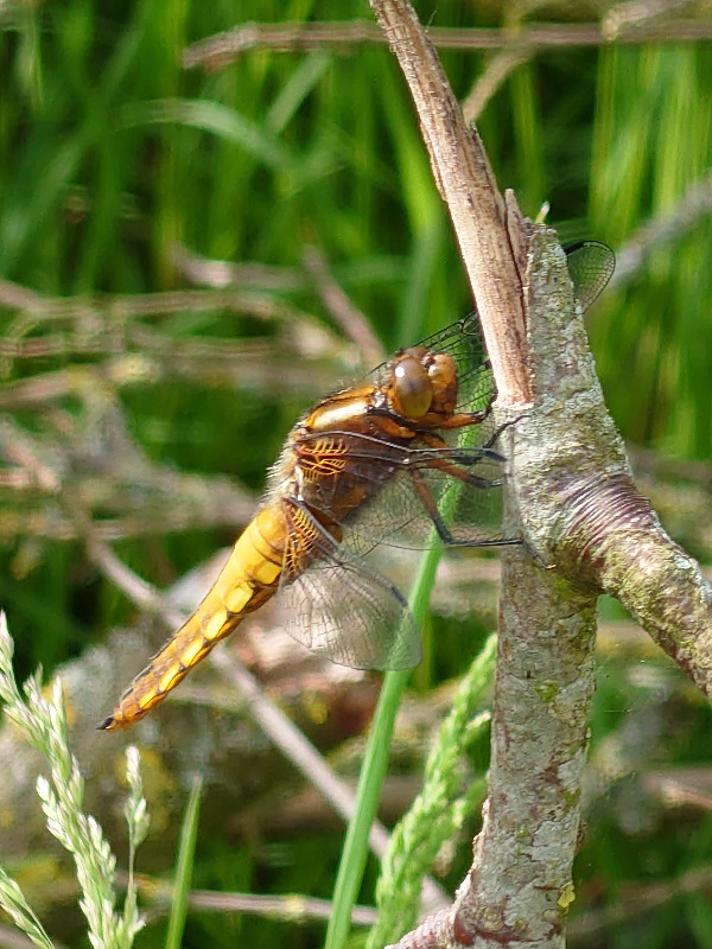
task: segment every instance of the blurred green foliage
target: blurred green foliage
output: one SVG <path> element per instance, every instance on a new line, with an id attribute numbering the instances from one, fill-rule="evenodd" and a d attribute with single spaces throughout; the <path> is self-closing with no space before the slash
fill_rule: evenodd
<path id="1" fill-rule="evenodd" d="M 251 19 L 270 21 L 370 17 L 365 3 L 273 2 L 212 3 L 65 0 L 56 4 L 11 3 L 0 6 L 0 276 L 51 298 L 157 293 L 191 286 L 171 250 L 177 244 L 204 258 L 288 268 L 293 284 L 271 294 L 334 330 L 323 301 L 301 269 L 306 244 L 319 247 L 339 284 L 365 314 L 387 350 L 439 328 L 472 308 L 452 233 L 432 178 L 408 95 L 392 56 L 383 45 L 284 53 L 256 48 L 213 74 L 181 67 L 186 45 Z M 525 213 L 534 216 L 545 199 L 566 240 L 590 235 L 620 249 L 647 220 L 669 214 L 712 165 L 712 45 L 661 43 L 657 45 L 547 50 L 516 68 L 488 102 L 478 124 L 500 185 L 515 189 Z M 683 225 L 623 284 L 606 295 L 589 318 L 592 343 L 611 412 L 627 440 L 680 460 L 709 460 L 712 443 L 712 267 L 712 216 L 708 213 Z M 300 408 L 318 394 L 324 366 L 314 362 L 314 382 L 291 386 L 278 375 L 240 378 L 202 362 L 192 378 L 176 355 L 174 372 L 120 386 L 113 393 L 129 436 L 151 462 L 205 475 L 224 473 L 255 491 Z M 49 669 L 133 614 L 122 596 L 97 576 L 77 540 L 50 542 L 2 522 L 0 588 L 25 672 L 41 660 Z M 677 814 L 632 801 L 615 779 L 590 812 L 591 831 L 579 859 L 576 909 L 613 905 L 626 886 L 676 877 L 709 860 L 711 824 L 694 809 Z M 608 747 L 636 749 L 634 768 L 710 762 L 710 711 L 665 664 L 614 653 L 604 660 L 593 725 L 593 761 Z M 199 840 L 193 885 L 330 896 L 339 850 L 339 837 L 310 834 L 283 842 Z M 636 917 L 589 937 L 582 946 L 712 947 L 712 910 L 700 895 L 670 897 L 641 921 Z M 143 576 L 165 585 L 232 537 L 236 525 L 200 525 L 173 533 L 168 519 L 162 531 L 116 544 L 118 554 Z M 241 310 L 187 307 L 134 320 L 176 347 L 207 339 L 280 341 L 280 325 Z M 190 914 L 183 945 L 319 945 L 324 926 Z M 70 347 L 30 358 L 2 355 L 3 380 L 8 386 L 114 356 L 113 349 L 93 355 Z M 436 26 L 493 26 L 502 22 L 497 5 L 450 3 L 418 4 L 421 19 Z M 0 313 L 6 341 L 42 339 L 51 327 L 80 326 L 83 317 L 22 316 L 9 304 Z M 458 96 L 465 98 L 493 54 L 445 52 L 442 59 Z M 429 672 L 450 677 L 460 670 L 463 637 L 438 634 Z M 45 443 L 58 422 L 45 408 L 15 407 L 12 421 Z M 54 405 L 90 428 L 90 407 L 72 391 Z M 445 884 L 454 886 L 470 860 L 466 842 L 453 859 Z M 139 937 L 138 946 L 163 945 L 164 932 L 155 925 Z M 327 366 L 335 384 L 350 367 L 337 355 Z M 577 16 L 577 4 L 551 5 L 547 16 Z M 370 902 L 376 874 L 371 864 L 362 898 Z M 142 347 L 125 332 L 122 352 L 139 352 Z M 0 496 L 6 512 L 19 502 L 11 490 Z M 701 541 L 695 551 L 709 560 L 710 547 Z"/>

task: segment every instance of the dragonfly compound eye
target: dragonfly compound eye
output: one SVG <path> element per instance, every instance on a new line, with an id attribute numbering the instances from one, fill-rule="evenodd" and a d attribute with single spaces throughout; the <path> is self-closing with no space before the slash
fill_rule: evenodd
<path id="1" fill-rule="evenodd" d="M 428 368 L 428 373 L 433 389 L 433 395 L 431 411 L 443 414 L 449 414 L 454 411 L 457 401 L 458 387 L 457 366 L 452 356 L 446 353 L 434 354 Z"/>
<path id="2" fill-rule="evenodd" d="M 431 405 L 433 394 L 433 388 L 427 371 L 420 361 L 412 355 L 406 354 L 397 361 L 394 371 L 394 378 L 392 390 L 392 401 L 397 412 L 407 419 L 418 419 L 425 415 L 428 411 Z"/>

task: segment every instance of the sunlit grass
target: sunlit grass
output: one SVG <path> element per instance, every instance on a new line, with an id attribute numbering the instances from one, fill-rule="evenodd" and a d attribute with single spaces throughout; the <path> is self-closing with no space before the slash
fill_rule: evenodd
<path id="1" fill-rule="evenodd" d="M 97 820 L 83 811 L 85 782 L 77 761 L 69 748 L 67 724 L 60 681 L 56 680 L 50 700 L 42 696 L 37 676 L 27 680 L 21 693 L 16 683 L 12 666 L 13 644 L 8 632 L 4 613 L 0 613 L 0 700 L 5 713 L 28 743 L 43 756 L 50 777 L 40 773 L 36 782 L 36 791 L 47 822 L 47 830 L 73 858 L 79 891 L 79 906 L 86 919 L 88 937 L 94 949 L 112 946 L 118 949 L 130 949 L 144 922 L 138 911 L 133 872 L 133 863 L 136 849 L 144 840 L 148 831 L 149 819 L 143 793 L 137 748 L 127 749 L 127 777 L 129 795 L 124 811 L 129 831 L 129 881 L 122 911 L 116 910 L 116 859 Z M 39 949 L 50 949 L 54 945 L 16 883 L 0 866 L 0 907 Z"/>

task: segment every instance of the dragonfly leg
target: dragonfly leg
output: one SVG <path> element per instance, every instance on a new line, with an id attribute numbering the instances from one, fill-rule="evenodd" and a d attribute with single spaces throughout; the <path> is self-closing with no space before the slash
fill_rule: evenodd
<path id="1" fill-rule="evenodd" d="M 494 450 L 489 448 L 451 448 L 443 446 L 448 452 L 449 458 L 452 462 L 465 467 L 471 467 L 482 461 L 488 460 L 494 462 L 502 464 L 506 461 L 506 457 Z"/>
<path id="2" fill-rule="evenodd" d="M 414 487 L 440 538 L 446 546 L 478 548 L 508 546 L 522 546 L 533 559 L 541 566 L 548 569 L 550 566 L 542 556 L 523 538 L 500 538 L 471 540 L 454 538 L 442 519 L 435 500 L 420 471 L 412 469 L 410 473 L 414 483 Z M 483 488 L 495 487 L 502 484 L 501 480 L 488 480 L 471 474 L 448 462 L 436 461 L 428 467 L 435 467 L 468 484 Z"/>
<path id="3" fill-rule="evenodd" d="M 484 450 L 490 450 L 492 446 L 506 429 L 517 423 L 524 418 L 528 417 L 528 413 L 524 413 L 518 416 L 514 419 L 505 422 L 499 426 L 497 428 L 483 445 Z"/>
<path id="4" fill-rule="evenodd" d="M 440 539 L 448 547 L 482 547 L 519 546 L 523 545 L 529 548 L 521 538 L 465 539 L 455 539 L 445 524 L 439 511 L 435 500 L 420 471 L 413 469 L 411 475 L 415 490 L 431 520 Z M 468 472 L 460 472 L 460 476 L 467 476 Z"/>
<path id="5" fill-rule="evenodd" d="M 449 545 L 453 539 L 448 529 L 443 520 L 431 491 L 425 482 L 421 473 L 417 470 L 412 470 L 411 475 L 414 487 L 439 537 L 444 543 Z"/>
<path id="6" fill-rule="evenodd" d="M 439 423 L 438 427 L 442 429 L 453 429 L 460 428 L 482 423 L 490 414 L 492 410 L 491 402 L 485 409 L 474 412 L 466 413 L 456 413 L 445 419 Z"/>
<path id="7" fill-rule="evenodd" d="M 489 460 L 499 463 L 504 463 L 506 458 L 487 444 L 486 446 L 478 446 L 470 448 L 451 447 L 441 436 L 431 432 L 420 432 L 419 436 L 422 442 L 428 446 L 447 453 L 450 460 L 462 466 L 472 466 L 483 460 Z"/>
<path id="8" fill-rule="evenodd" d="M 442 471 L 454 478 L 474 487 L 482 489 L 487 489 L 501 486 L 503 482 L 502 478 L 492 479 L 486 478 L 472 473 L 471 471 L 465 470 L 452 462 L 440 459 L 432 459 L 428 462 L 427 467 L 437 469 Z"/>

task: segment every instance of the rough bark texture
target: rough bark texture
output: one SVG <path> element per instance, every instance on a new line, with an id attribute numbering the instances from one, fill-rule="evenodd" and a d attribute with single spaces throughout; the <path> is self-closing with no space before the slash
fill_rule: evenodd
<path id="1" fill-rule="evenodd" d="M 578 531 L 570 535 L 570 542 L 582 567 L 587 566 L 585 558 L 591 558 L 597 581 L 605 592 L 616 596 L 654 640 L 690 677 L 708 697 L 712 697 L 712 586 L 704 576 L 698 563 L 668 537 L 648 503 L 625 479 L 604 484 L 581 485 L 569 499 L 569 511 L 574 515 L 585 509 Z"/>
<path id="2" fill-rule="evenodd" d="M 533 236 L 533 253 L 538 262 L 528 277 L 528 295 L 541 301 L 529 312 L 529 341 L 536 388 L 536 409 L 517 425 L 513 462 L 517 476 L 514 485 L 525 533 L 541 554 L 571 580 L 617 597 L 654 639 L 708 696 L 712 696 L 712 588 L 695 561 L 667 536 L 648 500 L 640 495 L 633 482 L 624 447 L 605 406 L 581 320 L 572 317 L 568 274 L 555 260 L 556 249 L 542 228 Z"/>
<path id="3" fill-rule="evenodd" d="M 575 899 L 570 872 L 579 829 L 581 777 L 586 757 L 590 705 L 594 687 L 595 587 L 571 583 L 521 552 L 506 556 L 503 575 L 489 796 L 471 870 L 459 892 L 452 914 L 453 944 L 553 949 L 564 945 L 564 925 L 569 904 Z M 580 319 L 576 318 L 566 263 L 553 233 L 537 228 L 532 237 L 527 299 L 533 374 L 537 388 L 536 403 L 505 434 L 510 462 L 509 497 L 510 511 L 544 561 L 551 559 L 560 503 L 552 486 L 565 478 L 572 455 L 586 448 L 586 426 L 595 423 L 602 453 L 616 472 L 626 467 L 620 440 L 607 417 Z"/>
<path id="4" fill-rule="evenodd" d="M 587 725 L 594 680 L 594 598 L 603 590 L 619 597 L 667 652 L 710 694 L 712 659 L 712 594 L 697 565 L 664 534 L 649 504 L 634 487 L 621 440 L 607 412 L 562 252 L 552 232 L 521 222 L 513 196 L 503 205 L 478 136 L 468 134 L 437 58 L 411 7 L 403 0 L 372 0 L 372 5 L 398 59 L 413 96 L 438 185 L 450 212 L 477 302 L 497 384 L 500 422 L 516 421 L 501 438 L 510 468 L 507 489 L 511 531 L 520 530 L 543 563 L 557 566 L 555 574 L 514 553 L 505 558 L 493 727 L 490 793 L 472 867 L 449 911 L 430 918 L 400 941 L 402 949 L 432 946 L 520 947 L 558 949 L 565 945 L 564 926 L 568 906 L 574 897 L 571 874 L 580 817 L 581 776 L 587 749 Z"/>
<path id="5" fill-rule="evenodd" d="M 577 840 L 580 816 L 580 781 L 586 757 L 588 717 L 594 686 L 595 599 L 584 595 L 561 596 L 561 583 L 553 574 L 547 578 L 531 563 L 515 563 L 515 556 L 508 556 L 504 579 L 511 583 L 511 593 L 503 600 L 493 725 L 490 794 L 483 812 L 483 827 L 476 840 L 474 864 L 457 897 L 456 930 L 467 933 L 476 946 L 558 947 L 564 945 L 563 928 L 567 910 L 574 897 L 571 876 L 571 863 Z"/>

